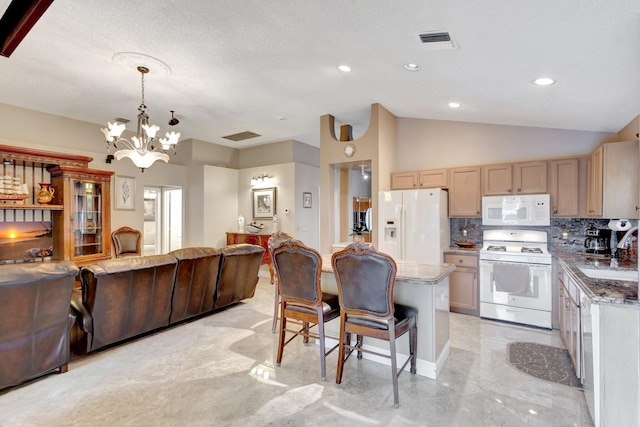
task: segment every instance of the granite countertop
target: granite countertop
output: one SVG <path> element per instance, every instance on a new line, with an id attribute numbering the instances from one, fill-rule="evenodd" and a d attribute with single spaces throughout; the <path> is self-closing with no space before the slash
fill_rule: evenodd
<path id="1" fill-rule="evenodd" d="M 638 282 L 606 279 L 596 279 L 587 277 L 578 267 L 586 267 L 592 269 L 596 269 L 633 270 L 637 270 L 637 264 L 628 262 L 619 262 L 617 268 L 612 261 L 612 257 L 596 256 L 588 254 L 563 253 L 561 252 L 553 254 L 556 258 L 570 273 L 584 292 L 589 296 L 594 303 L 607 303 L 636 305 L 640 306 L 640 301 L 638 301 Z"/>
<path id="2" fill-rule="evenodd" d="M 456 269 L 455 265 L 446 263 L 433 265 L 407 261 L 396 260 L 397 269 L 396 282 L 401 282 L 419 284 L 435 284 L 446 277 Z M 322 273 L 332 273 L 331 254 L 324 254 L 322 257 Z"/>

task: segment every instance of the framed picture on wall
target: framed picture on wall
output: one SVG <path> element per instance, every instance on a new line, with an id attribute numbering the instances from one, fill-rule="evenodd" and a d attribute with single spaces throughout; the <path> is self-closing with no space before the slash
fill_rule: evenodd
<path id="1" fill-rule="evenodd" d="M 312 193 L 310 192 L 303 192 L 303 208 L 312 208 Z"/>
<path id="2" fill-rule="evenodd" d="M 119 210 L 135 210 L 135 178 L 133 177 L 115 175 L 114 196 L 114 209 Z"/>
<path id="3" fill-rule="evenodd" d="M 276 213 L 276 187 L 271 188 L 253 189 L 252 194 L 253 218 L 256 219 L 272 219 Z"/>

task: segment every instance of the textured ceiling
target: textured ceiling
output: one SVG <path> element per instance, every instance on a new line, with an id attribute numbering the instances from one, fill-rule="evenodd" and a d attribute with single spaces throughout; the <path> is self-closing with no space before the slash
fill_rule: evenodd
<path id="1" fill-rule="evenodd" d="M 321 0 L 264 1 L 158 0 L 55 0 L 10 58 L 0 58 L 0 102 L 100 124 L 120 116 L 134 121 L 140 99 L 140 76 L 134 68 L 115 65 L 111 59 L 115 52 L 139 52 L 161 59 L 173 69 L 170 76 L 147 75 L 146 100 L 152 121 L 165 131 L 173 109 L 181 123 L 170 129 L 182 132 L 182 139 L 194 138 L 232 147 L 244 147 L 291 139 L 319 146 L 319 116 L 332 113 L 340 123 L 352 123 L 356 137 L 368 127 L 370 104 L 379 102 L 398 117 L 407 117 L 611 132 L 617 132 L 640 113 L 640 4 L 638 0 L 541 0 L 531 1 L 495 0 L 484 2 L 473 0 Z M 455 38 L 456 50 L 427 50 L 419 41 L 418 34 L 434 30 L 449 30 Z M 236 143 L 221 137 L 248 130 L 263 136 Z M 530 83 L 534 78 L 545 75 L 557 79 L 557 84 L 542 89 Z M 408 72 L 402 67 L 407 61 L 421 65 L 421 72 Z M 348 63 L 355 71 L 344 75 L 335 67 Z M 455 100 L 463 105 L 459 110 L 448 109 L 446 103 Z M 101 134 L 96 126 L 96 143 L 101 142 Z"/>

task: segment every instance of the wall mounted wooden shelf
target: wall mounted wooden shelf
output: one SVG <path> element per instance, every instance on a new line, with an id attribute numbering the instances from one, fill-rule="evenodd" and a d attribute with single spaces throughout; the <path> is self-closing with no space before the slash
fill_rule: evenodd
<path id="1" fill-rule="evenodd" d="M 56 211 L 63 210 L 63 205 L 51 205 L 29 204 L 18 204 L 0 203 L 0 209 L 11 210 L 47 210 L 51 211 L 56 210 Z"/>

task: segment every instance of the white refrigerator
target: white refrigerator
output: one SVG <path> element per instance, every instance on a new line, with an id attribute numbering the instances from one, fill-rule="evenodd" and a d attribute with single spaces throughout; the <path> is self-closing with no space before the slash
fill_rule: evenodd
<path id="1" fill-rule="evenodd" d="M 448 215 L 448 193 L 441 189 L 420 189 L 418 190 L 407 190 L 385 191 L 379 193 L 378 228 L 379 232 L 378 243 L 378 250 L 388 254 L 396 260 L 415 261 L 430 264 L 439 264 L 443 262 L 443 251 L 450 246 L 450 231 Z"/>

